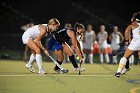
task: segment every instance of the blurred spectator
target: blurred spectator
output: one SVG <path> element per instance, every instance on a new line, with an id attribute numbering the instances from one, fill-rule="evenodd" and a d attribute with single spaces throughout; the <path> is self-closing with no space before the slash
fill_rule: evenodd
<path id="1" fill-rule="evenodd" d="M 27 62 L 28 58 L 29 47 L 26 45 L 25 44 L 24 57 L 24 61 Z M 25 25 L 21 26 L 21 28 L 24 32 L 25 31 L 31 27 L 34 26 L 34 23 L 30 22 L 32 23 L 29 23 Z"/>
<path id="2" fill-rule="evenodd" d="M 99 55 L 100 63 L 103 63 L 104 61 L 103 53 L 104 54 L 105 54 L 106 63 L 110 63 L 110 61 L 109 56 L 107 51 L 106 50 L 108 49 L 106 49 L 108 45 L 107 42 L 108 34 L 105 30 L 105 26 L 103 25 L 100 26 L 100 31 L 97 35 L 98 42 L 99 46 Z"/>
<path id="3" fill-rule="evenodd" d="M 93 46 L 96 39 L 96 35 L 91 24 L 88 24 L 86 32 L 84 34 L 84 48 L 85 58 L 84 62 L 90 62 L 92 65 L 93 61 Z"/>
<path id="4" fill-rule="evenodd" d="M 114 26 L 113 29 L 112 33 L 110 34 L 109 38 L 111 42 L 111 46 L 113 58 L 113 64 L 117 64 L 117 57 L 116 56 L 120 48 L 120 44 L 123 43 L 124 39 L 124 36 L 118 31 L 118 27 L 116 26 Z"/>

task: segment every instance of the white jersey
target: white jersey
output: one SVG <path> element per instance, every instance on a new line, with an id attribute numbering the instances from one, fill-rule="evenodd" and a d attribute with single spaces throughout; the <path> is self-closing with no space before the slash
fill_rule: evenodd
<path id="1" fill-rule="evenodd" d="M 39 27 L 39 25 L 36 25 L 28 29 L 23 33 L 22 38 L 23 43 L 26 44 L 27 43 L 29 38 L 33 38 L 31 39 L 35 40 L 37 36 L 38 36 L 40 32 Z M 42 24 L 46 26 L 48 25 L 46 24 Z"/>
<path id="2" fill-rule="evenodd" d="M 97 38 L 98 38 L 99 48 L 104 49 L 107 47 L 107 40 L 104 40 L 105 36 L 107 35 L 107 32 L 105 31 L 104 32 L 100 32 L 98 33 Z M 104 41 L 103 40 L 104 40 Z M 103 41 L 103 42 L 102 42 Z"/>
<path id="3" fill-rule="evenodd" d="M 120 37 L 118 33 L 120 32 L 115 33 L 114 31 L 111 35 L 112 39 L 111 37 L 111 46 L 112 50 L 118 50 L 120 48 L 120 44 L 119 46 L 120 42 Z"/>
<path id="4" fill-rule="evenodd" d="M 111 39 L 111 43 L 119 44 L 120 42 L 120 37 L 118 33 L 120 32 L 115 33 L 114 31 L 111 36 L 112 38 Z"/>
<path id="5" fill-rule="evenodd" d="M 93 49 L 93 44 L 95 40 L 94 39 L 94 31 L 93 30 L 89 32 L 87 31 L 86 30 L 85 34 L 84 47 L 86 49 Z"/>
<path id="6" fill-rule="evenodd" d="M 140 38 L 140 23 L 138 23 L 138 27 L 132 30 L 133 38 Z"/>
<path id="7" fill-rule="evenodd" d="M 139 26 L 136 28 L 132 30 L 133 37 L 131 41 L 129 47 L 128 45 L 128 49 L 135 51 L 140 50 L 140 27 L 140 23 L 138 23 Z"/>

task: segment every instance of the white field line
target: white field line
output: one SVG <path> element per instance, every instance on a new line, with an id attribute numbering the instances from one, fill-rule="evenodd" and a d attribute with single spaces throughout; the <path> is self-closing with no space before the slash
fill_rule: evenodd
<path id="1" fill-rule="evenodd" d="M 5 74 L 2 75 L 1 73 L 0 77 L 32 77 L 37 76 L 41 77 L 45 77 L 49 76 L 47 77 L 52 76 L 66 77 L 113 77 L 113 75 L 72 75 L 66 74 L 64 75 L 60 74 L 56 75 L 52 74 L 41 75 L 37 74 L 39 75 L 30 75 L 24 74 L 18 75 L 14 74 L 16 75 L 12 74 L 14 75 L 10 74 L 12 75 L 8 74 L 10 75 L 3 75 Z"/>

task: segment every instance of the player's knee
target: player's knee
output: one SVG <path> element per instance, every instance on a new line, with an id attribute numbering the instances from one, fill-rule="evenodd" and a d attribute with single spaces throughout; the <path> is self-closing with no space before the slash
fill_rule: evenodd
<path id="1" fill-rule="evenodd" d="M 69 52 L 68 55 L 69 56 L 71 56 L 75 54 L 73 52 Z"/>
<path id="2" fill-rule="evenodd" d="M 64 57 L 61 57 L 56 59 L 61 62 L 64 60 Z"/>
<path id="3" fill-rule="evenodd" d="M 36 48 L 35 52 L 37 53 L 35 54 L 40 54 L 40 51 L 42 51 L 38 48 Z"/>

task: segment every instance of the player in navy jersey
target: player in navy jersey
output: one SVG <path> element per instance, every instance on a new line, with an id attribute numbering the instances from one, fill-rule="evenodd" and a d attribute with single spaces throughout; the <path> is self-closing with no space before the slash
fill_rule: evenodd
<path id="1" fill-rule="evenodd" d="M 81 35 L 84 32 L 85 28 L 82 24 L 76 24 L 74 28 L 69 28 L 63 29 L 59 31 L 53 35 L 48 43 L 48 45 L 47 49 L 53 51 L 57 58 L 57 62 L 61 65 L 64 59 L 63 53 L 67 54 L 68 55 L 71 62 L 72 62 L 73 66 L 76 71 L 80 69 L 82 72 L 83 71 L 85 70 L 83 69 L 81 69 L 79 68 L 76 62 L 76 61 L 73 50 L 71 48 L 66 42 L 71 41 L 73 48 L 77 55 L 80 59 L 80 62 L 84 61 L 83 60 L 83 53 L 80 46 L 79 42 L 77 40 L 77 36 Z M 62 71 L 56 66 L 55 65 L 54 71 L 58 72 Z"/>

